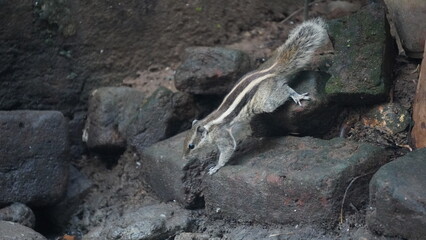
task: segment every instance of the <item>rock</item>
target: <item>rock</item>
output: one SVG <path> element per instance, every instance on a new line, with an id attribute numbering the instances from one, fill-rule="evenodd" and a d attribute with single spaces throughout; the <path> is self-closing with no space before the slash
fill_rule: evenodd
<path id="1" fill-rule="evenodd" d="M 18 223 L 22 225 L 30 228 L 34 228 L 35 226 L 35 220 L 36 222 L 35 216 L 33 212 L 30 208 L 25 205 L 21 203 L 14 203 L 9 206 L 1 209 L 0 210 L 0 221 L 8 221 Z"/>
<path id="2" fill-rule="evenodd" d="M 14 202 L 20 202 L 32 206 L 42 206 L 51 205 L 58 202 L 65 192 L 68 176 L 68 170 L 69 148 L 67 124 L 64 117 L 60 112 L 54 111 L 0 111 L 0 152 L 0 196 L 0 206 Z"/>
<path id="3" fill-rule="evenodd" d="M 298 93 L 309 93 L 311 100 L 307 101 L 303 101 L 301 106 L 297 105 L 290 99 L 282 106 L 272 113 L 258 115 L 251 123 L 255 136 L 281 136 L 290 133 L 296 133 L 302 135 L 318 136 L 327 132 L 330 128 L 334 126 L 336 120 L 341 109 L 338 105 L 330 102 L 325 92 L 324 87 L 329 75 L 316 71 L 303 71 L 296 75 L 290 84 Z"/>
<path id="4" fill-rule="evenodd" d="M 426 226 L 426 173 L 426 160 L 425 162 L 426 149 L 420 149 L 397 159 L 381 167 L 375 174 L 371 180 L 370 185 L 370 211 L 367 216 L 367 224 L 370 229 L 376 232 L 389 236 L 400 236 L 407 239 L 423 239 L 426 235 L 426 229 L 423 227 Z"/>
<path id="5" fill-rule="evenodd" d="M 126 145 L 126 132 L 132 120 L 143 104 L 145 100 L 145 95 L 139 91 L 126 87 L 105 87 L 94 90 L 89 100 L 88 116 L 83 133 L 83 139 L 89 148 L 107 148 L 124 149 Z"/>
<path id="6" fill-rule="evenodd" d="M 397 103 L 387 103 L 376 106 L 371 109 L 363 116 L 361 120 L 363 124 L 369 127 L 378 129 L 378 130 L 392 134 L 398 133 L 404 131 L 409 125 L 411 121 L 411 118 L 409 114 L 406 109 L 405 109 Z"/>
<path id="7" fill-rule="evenodd" d="M 55 226 L 59 228 L 63 228 L 67 224 L 71 217 L 75 212 L 79 205 L 82 204 L 84 199 L 90 191 L 94 184 L 84 175 L 80 171 L 74 167 L 70 165 L 70 172 L 68 181 L 67 190 L 65 196 L 59 203 L 52 207 L 47 210 L 47 214 L 49 215 L 49 219 Z"/>
<path id="8" fill-rule="evenodd" d="M 358 11 L 361 6 L 358 2 L 353 3 L 346 1 L 332 1 L 327 4 L 327 8 L 328 12 L 327 15 L 329 18 L 333 18 L 342 17 Z"/>
<path id="9" fill-rule="evenodd" d="M 191 186 L 185 187 L 183 181 L 185 174 L 184 168 L 188 163 L 182 159 L 183 153 L 183 142 L 187 132 L 185 132 L 153 145 L 147 148 L 137 148 L 138 153 L 140 154 L 141 162 L 141 170 L 143 173 L 144 180 L 157 195 L 164 201 L 177 201 L 181 203 L 185 206 L 191 208 L 201 207 L 203 205 L 202 198 L 200 195 L 201 185 L 194 186 L 194 188 L 198 187 L 197 190 L 191 190 Z"/>
<path id="10" fill-rule="evenodd" d="M 146 206 L 136 210 L 126 212 L 120 217 L 116 219 L 107 219 L 105 225 L 90 232 L 83 237 L 83 240 L 100 239 L 118 239 L 137 240 L 160 239 L 167 239 L 172 236 L 174 236 L 177 232 L 184 231 L 188 228 L 191 221 L 188 211 L 181 208 L 175 204 L 158 204 L 156 205 Z"/>
<path id="11" fill-rule="evenodd" d="M 70 148 L 70 154 L 73 160 L 74 159 L 80 159 L 82 155 L 86 153 L 87 149 L 86 145 L 82 140 L 82 135 L 84 127 L 86 121 L 87 113 L 86 111 L 80 111 L 73 114 L 72 119 L 70 119 L 68 123 L 69 127 L 69 136 L 71 145 Z"/>
<path id="12" fill-rule="evenodd" d="M 159 88 L 152 96 L 148 98 L 144 104 L 139 110 L 135 116 L 131 115 L 134 118 L 132 123 L 127 130 L 126 134 L 128 137 L 129 144 L 133 146 L 146 147 L 154 143 L 175 135 L 189 128 L 193 119 L 195 119 L 198 115 L 198 110 L 195 105 L 194 99 L 191 95 L 180 92 L 173 92 L 164 88 Z"/>
<path id="13" fill-rule="evenodd" d="M 426 61 L 422 61 L 419 79 L 417 85 L 415 97 L 413 105 L 413 115 L 414 125 L 411 134 L 412 140 L 416 148 L 425 148 L 426 146 L 426 98 L 425 94 L 426 90 Z M 426 52 L 425 50 L 423 59 L 426 59 Z M 426 44 L 425 47 L 426 50 Z"/>
<path id="14" fill-rule="evenodd" d="M 31 229 L 17 223 L 5 221 L 0 221 L 0 227 L 1 239 L 4 240 L 47 240 L 45 237 Z"/>
<path id="15" fill-rule="evenodd" d="M 186 49 L 184 54 L 182 63 L 175 72 L 175 85 L 178 90 L 188 93 L 208 95 L 212 94 L 223 95 L 227 93 L 241 76 L 249 71 L 250 63 L 248 55 L 240 51 L 216 47 L 192 47 Z"/>
<path id="16" fill-rule="evenodd" d="M 406 53 L 409 57 L 418 58 L 422 58 L 422 53 L 425 47 L 424 43 L 426 34 L 426 22 L 422 20 L 426 19 L 426 2 L 422 0 L 384 0 L 385 3 L 389 12 L 390 17 L 397 30 L 398 37 L 401 41 Z"/>
<path id="17" fill-rule="evenodd" d="M 368 191 L 368 181 L 372 173 L 387 161 L 386 151 L 378 147 L 364 143 L 358 143 L 339 138 L 328 140 L 322 140 L 309 137 L 300 138 L 294 137 L 284 137 L 275 139 L 269 139 L 262 142 L 261 146 L 238 158 L 234 158 L 235 165 L 228 165 L 221 169 L 215 174 L 204 179 L 205 188 L 203 192 L 208 215 L 215 217 L 224 217 L 246 221 L 253 221 L 263 223 L 279 223 L 283 224 L 300 223 L 315 224 L 325 228 L 332 228 L 338 220 L 341 205 L 347 188 L 348 191 L 343 205 L 351 204 L 359 207 L 366 202 Z M 359 177 L 348 190 L 351 180 Z"/>
<path id="18" fill-rule="evenodd" d="M 122 87 L 109 87 L 107 88 L 101 88 L 93 92 L 89 105 L 89 112 L 83 137 L 89 147 L 95 149 L 108 149 L 112 148 L 123 150 L 128 144 L 146 147 L 156 142 L 171 136 L 189 127 L 191 120 L 195 118 L 197 109 L 194 106 L 193 98 L 187 94 L 178 92 L 174 93 L 166 88 L 159 88 L 153 95 L 146 99 L 142 93 L 134 89 Z"/>
<path id="19" fill-rule="evenodd" d="M 351 15 L 340 19 L 333 20 L 329 22 L 329 34 L 332 40 L 334 47 L 334 52 L 329 63 L 331 65 L 326 72 L 331 75 L 325 86 L 325 91 L 331 101 L 335 102 L 341 105 L 358 105 L 376 103 L 385 100 L 389 91 L 390 86 L 391 60 L 391 43 L 389 35 L 387 31 L 385 14 L 383 9 L 374 3 Z"/>
<path id="20" fill-rule="evenodd" d="M 186 233 L 181 233 L 175 236 L 174 240 L 213 240 L 218 240 L 221 238 L 211 238 L 208 234 L 198 233 L 192 233 L 184 232 Z"/>

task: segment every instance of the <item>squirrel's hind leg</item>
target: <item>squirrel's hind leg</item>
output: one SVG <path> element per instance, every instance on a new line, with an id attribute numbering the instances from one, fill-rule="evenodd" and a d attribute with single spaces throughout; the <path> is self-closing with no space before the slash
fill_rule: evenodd
<path id="1" fill-rule="evenodd" d="M 289 92 L 289 96 L 293 99 L 294 102 L 300 106 L 302 100 L 308 100 L 312 99 L 307 95 L 310 93 L 304 93 L 300 94 L 295 91 L 295 90 L 288 86 L 286 87 L 288 87 L 287 91 Z"/>

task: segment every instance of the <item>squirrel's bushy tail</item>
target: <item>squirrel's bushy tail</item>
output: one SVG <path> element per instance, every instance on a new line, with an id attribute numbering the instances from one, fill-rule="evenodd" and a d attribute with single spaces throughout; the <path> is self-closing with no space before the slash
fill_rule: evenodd
<path id="1" fill-rule="evenodd" d="M 289 74 L 295 73 L 308 64 L 314 52 L 325 43 L 328 37 L 327 33 L 326 24 L 320 17 L 315 19 L 309 20 L 299 25 L 291 31 L 287 40 L 282 46 L 278 48 L 275 62 L 277 62 L 276 68 L 278 72 Z"/>

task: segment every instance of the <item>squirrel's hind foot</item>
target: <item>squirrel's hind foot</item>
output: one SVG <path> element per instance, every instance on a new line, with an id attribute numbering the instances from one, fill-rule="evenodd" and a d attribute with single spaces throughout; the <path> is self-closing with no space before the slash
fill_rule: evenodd
<path id="1" fill-rule="evenodd" d="M 295 92 L 290 95 L 290 96 L 293 100 L 294 102 L 300 106 L 302 105 L 301 102 L 303 100 L 308 100 L 308 102 L 311 98 L 308 95 L 310 94 L 308 93 L 299 94 Z"/>

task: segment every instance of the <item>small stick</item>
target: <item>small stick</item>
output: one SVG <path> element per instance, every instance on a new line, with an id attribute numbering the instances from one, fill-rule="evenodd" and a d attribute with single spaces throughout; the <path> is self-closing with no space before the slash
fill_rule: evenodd
<path id="1" fill-rule="evenodd" d="M 354 177 L 349 184 L 345 190 L 341 205 L 340 214 L 340 224 L 343 224 L 343 209 L 347 194 L 349 189 L 356 180 L 360 178 L 368 175 L 372 173 L 371 172 L 369 173 L 368 173 Z"/>
<path id="2" fill-rule="evenodd" d="M 304 21 L 308 20 L 309 16 L 308 17 L 309 11 L 309 0 L 305 0 L 304 5 Z"/>
<path id="3" fill-rule="evenodd" d="M 308 9 L 307 7 L 303 7 L 298 9 L 297 10 L 290 14 L 290 15 L 280 22 L 281 23 L 283 23 L 287 21 L 293 17 L 297 14 L 302 10 L 304 9 Z M 323 1 L 324 0 L 316 0 L 312 2 L 311 2 L 308 4 L 306 5 L 310 6 L 316 3 Z M 305 0 L 305 5 L 307 1 L 308 1 L 310 0 Z"/>

